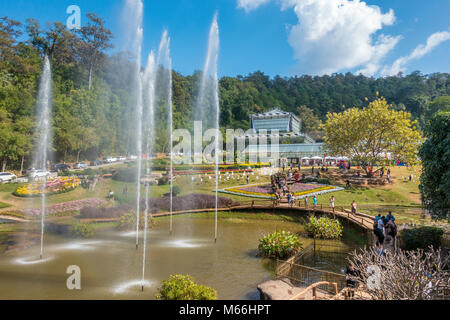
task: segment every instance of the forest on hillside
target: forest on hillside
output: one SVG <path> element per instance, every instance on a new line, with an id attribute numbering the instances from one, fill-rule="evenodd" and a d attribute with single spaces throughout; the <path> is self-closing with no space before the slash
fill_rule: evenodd
<path id="1" fill-rule="evenodd" d="M 134 62 L 133 57 L 127 52 L 106 53 L 112 48 L 113 35 L 104 25 L 104 21 L 97 15 L 88 13 L 88 24 L 77 31 L 69 31 L 64 24 L 57 22 L 41 26 L 37 20 L 29 19 L 23 24 L 7 17 L 0 18 L 0 153 L 1 169 L 17 169 L 27 165 L 33 150 L 35 107 L 43 59 L 46 54 L 51 61 L 52 73 L 52 129 L 54 161 L 70 161 L 78 158 L 89 160 L 105 155 L 133 153 L 135 148 L 134 137 L 135 133 L 132 71 Z M 367 77 L 350 73 L 316 76 L 269 77 L 259 70 L 246 76 L 226 77 L 220 78 L 220 124 L 222 128 L 249 128 L 249 118 L 251 114 L 276 108 L 296 113 L 303 121 L 302 131 L 320 138 L 319 126 L 329 112 L 339 112 L 351 107 L 362 108 L 378 96 L 382 96 L 397 109 L 407 109 L 418 122 L 422 128 L 431 114 L 450 105 L 450 74 L 442 73 L 423 75 L 418 70 L 410 74 L 379 78 Z M 192 128 L 192 111 L 201 78 L 201 70 L 189 75 L 183 75 L 173 70 L 173 118 L 174 128 Z M 156 151 L 167 152 L 168 146 L 167 106 L 162 103 L 157 103 Z"/>

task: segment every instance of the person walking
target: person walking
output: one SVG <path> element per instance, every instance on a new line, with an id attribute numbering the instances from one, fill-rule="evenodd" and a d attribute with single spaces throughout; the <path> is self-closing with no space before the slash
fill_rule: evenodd
<path id="1" fill-rule="evenodd" d="M 383 215 L 377 222 L 377 233 L 378 241 L 382 246 L 384 243 L 385 236 L 383 230 L 384 226 L 384 222 L 383 222 L 385 218 Z"/>
<path id="2" fill-rule="evenodd" d="M 247 182 L 247 186 L 249 183 L 249 175 L 247 174 L 246 178 Z"/>
<path id="3" fill-rule="evenodd" d="M 317 198 L 315 194 L 313 197 L 313 204 L 315 210 L 317 206 Z"/>
<path id="4" fill-rule="evenodd" d="M 353 298 L 355 293 L 355 288 L 357 288 L 358 284 L 358 280 L 359 274 L 358 269 L 357 271 L 351 263 L 347 267 L 345 272 L 346 276 L 346 287 L 349 288 L 347 292 L 349 298 Z"/>
<path id="5" fill-rule="evenodd" d="M 308 208 L 308 199 L 307 195 L 304 199 L 305 207 L 306 208 Z"/>
<path id="6" fill-rule="evenodd" d="M 357 205 L 355 200 L 353 200 L 353 202 L 351 204 L 351 210 L 352 214 L 356 215 L 357 209 Z"/>
<path id="7" fill-rule="evenodd" d="M 330 206 L 333 212 L 334 215 L 335 212 L 335 201 L 334 196 L 331 196 L 330 201 Z"/>
<path id="8" fill-rule="evenodd" d="M 388 220 L 390 220 L 394 222 L 395 220 L 395 218 L 392 214 L 390 210 L 387 216 L 386 215 L 386 220 L 390 221 Z"/>
<path id="9" fill-rule="evenodd" d="M 388 235 L 392 238 L 392 245 L 394 248 L 395 250 L 395 241 L 397 233 L 397 227 L 393 220 L 388 220 L 388 221 L 385 227 L 386 233 Z"/>
<path id="10" fill-rule="evenodd" d="M 295 195 L 292 191 L 291 196 L 291 207 L 293 207 L 295 203 Z"/>
<path id="11" fill-rule="evenodd" d="M 290 205 L 291 201 L 291 194 L 289 193 L 288 192 L 287 197 L 288 205 Z"/>
<path id="12" fill-rule="evenodd" d="M 114 192 L 110 189 L 108 197 L 109 197 L 109 200 L 114 200 Z"/>

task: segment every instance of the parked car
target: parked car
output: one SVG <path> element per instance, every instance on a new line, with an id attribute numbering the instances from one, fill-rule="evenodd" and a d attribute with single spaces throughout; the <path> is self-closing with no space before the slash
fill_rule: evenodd
<path id="1" fill-rule="evenodd" d="M 128 158 L 130 160 L 136 160 L 138 157 L 135 155 L 129 155 Z"/>
<path id="2" fill-rule="evenodd" d="M 52 169 L 52 171 L 59 172 L 63 171 L 67 171 L 71 169 L 70 165 L 62 163 L 58 164 L 55 164 Z"/>
<path id="3" fill-rule="evenodd" d="M 102 164 L 103 163 L 99 160 L 92 160 L 94 161 L 90 161 L 90 166 L 98 166 Z"/>
<path id="4" fill-rule="evenodd" d="M 117 161 L 117 158 L 113 157 L 104 157 L 103 159 L 104 163 L 112 163 Z"/>
<path id="5" fill-rule="evenodd" d="M 13 181 L 18 178 L 17 177 L 17 176 L 12 173 L 6 172 L 0 172 L 0 182 Z"/>
<path id="6" fill-rule="evenodd" d="M 80 163 L 76 163 L 74 166 L 74 169 L 83 169 L 88 167 L 88 165 L 87 164 L 83 162 L 78 162 Z"/>
<path id="7" fill-rule="evenodd" d="M 125 161 L 126 159 L 126 157 L 122 156 L 120 156 L 116 159 L 119 161 Z"/>
<path id="8" fill-rule="evenodd" d="M 30 169 L 28 175 L 30 176 L 28 177 L 35 178 L 46 177 L 51 174 L 47 171 L 42 169 Z"/>

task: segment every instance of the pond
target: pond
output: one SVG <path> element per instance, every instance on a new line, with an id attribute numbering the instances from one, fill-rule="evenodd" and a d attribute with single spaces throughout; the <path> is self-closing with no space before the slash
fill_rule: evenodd
<path id="1" fill-rule="evenodd" d="M 52 235 L 45 235 L 44 261 L 37 260 L 39 253 L 39 247 L 30 248 L 0 256 L 0 299 L 154 299 L 162 280 L 167 279 L 172 274 L 191 274 L 197 283 L 210 286 L 217 290 L 219 299 L 259 299 L 259 294 L 256 288 L 259 283 L 274 278 L 275 263 L 270 260 L 256 257 L 259 238 L 267 233 L 282 229 L 297 232 L 304 228 L 300 223 L 266 220 L 249 220 L 235 219 L 219 220 L 218 242 L 214 244 L 214 219 L 179 216 L 173 219 L 174 234 L 169 235 L 168 219 L 157 220 L 157 226 L 148 233 L 148 240 L 146 266 L 146 288 L 141 293 L 142 246 L 135 250 L 135 232 L 120 232 L 113 230 L 98 230 L 94 238 L 86 240 L 78 240 Z M 81 272 L 81 290 L 68 290 L 65 283 L 70 275 L 65 272 L 70 265 L 80 266 Z M 335 270 L 344 268 L 346 262 L 333 262 Z M 312 264 L 327 265 L 323 260 L 314 259 Z M 333 241 L 334 245 L 340 245 L 346 248 L 345 241 Z M 305 246 L 311 243 L 311 239 L 301 239 Z"/>

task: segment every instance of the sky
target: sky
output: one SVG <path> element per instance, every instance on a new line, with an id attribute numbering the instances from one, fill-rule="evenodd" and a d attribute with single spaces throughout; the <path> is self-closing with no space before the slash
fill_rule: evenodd
<path id="1" fill-rule="evenodd" d="M 171 41 L 171 52 L 174 70 L 186 75 L 191 74 L 196 70 L 202 69 L 206 55 L 208 34 L 213 15 L 217 10 L 220 36 L 219 76 L 229 76 L 244 75 L 259 70 L 270 76 L 318 75 L 349 72 L 377 77 L 394 75 L 400 72 L 407 74 L 417 70 L 425 74 L 437 72 L 450 72 L 450 0 L 368 0 L 364 2 L 356 0 L 144 0 L 142 62 L 151 50 L 157 50 L 162 31 L 167 28 Z M 43 26 L 47 22 L 59 21 L 65 23 L 70 14 L 65 13 L 68 6 L 77 4 L 81 11 L 81 26 L 86 23 L 85 13 L 93 12 L 102 17 L 115 36 L 113 42 L 115 47 L 111 52 L 125 49 L 129 39 L 125 30 L 136 21 L 132 18 L 124 19 L 123 14 L 126 1 L 139 1 L 131 0 L 0 0 L 0 15 L 24 22 L 28 18 L 36 18 Z"/>

